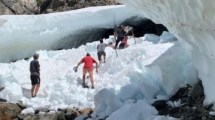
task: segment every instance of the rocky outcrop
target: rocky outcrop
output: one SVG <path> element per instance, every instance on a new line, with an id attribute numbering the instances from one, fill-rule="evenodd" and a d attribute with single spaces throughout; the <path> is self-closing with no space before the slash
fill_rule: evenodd
<path id="1" fill-rule="evenodd" d="M 42 6 L 41 9 L 40 13 L 43 13 L 58 12 L 72 10 L 88 7 L 95 6 L 99 6 L 114 5 L 119 4 L 119 3 L 115 1 L 117 0 L 51 0 L 51 1 L 51 2 L 47 9 L 44 9 L 43 6 L 44 4 L 40 5 Z M 43 3 L 47 4 L 48 1 L 50 1 L 50 0 L 46 0 Z"/>
<path id="2" fill-rule="evenodd" d="M 37 4 L 36 0 L 0 0 L 0 15 L 9 14 L 30 14 L 34 13 L 34 11 L 36 8 Z"/>
<path id="3" fill-rule="evenodd" d="M 90 118 L 91 113 L 92 115 L 93 109 L 89 108 L 84 108 L 80 109 L 76 108 L 68 109 L 59 109 L 56 111 L 51 111 L 46 109 L 36 110 L 32 113 L 22 114 L 21 111 L 26 108 L 21 102 L 19 103 L 13 104 L 15 103 L 9 103 L 0 101 L 0 120 L 73 120 L 78 117 L 81 116 L 86 118 Z"/>
<path id="4" fill-rule="evenodd" d="M 215 116 L 209 113 L 213 111 L 212 106 L 213 108 L 213 104 L 205 105 L 203 103 L 204 97 L 205 99 L 204 90 L 201 81 L 198 82 L 198 83 L 193 86 L 188 85 L 184 87 L 179 89 L 176 94 L 172 96 L 169 100 L 159 100 L 154 102 L 153 105 L 158 111 L 159 115 L 167 115 L 171 116 L 175 118 L 178 118 L 182 120 L 214 120 L 215 118 Z"/>
<path id="5" fill-rule="evenodd" d="M 36 14 L 47 13 L 56 12 L 65 11 L 83 8 L 93 6 L 98 6 L 113 5 L 120 4 L 113 0 L 0 0 L 0 15 L 20 14 Z"/>
<path id="6" fill-rule="evenodd" d="M 0 1 L 0 15 L 9 14 L 13 14 L 13 12 L 8 8 Z"/>
<path id="7" fill-rule="evenodd" d="M 0 103 L 0 116 L 1 116 L 0 120 L 11 120 L 17 118 L 18 114 L 22 111 L 21 110 L 16 104 L 10 103 Z"/>
<path id="8" fill-rule="evenodd" d="M 53 111 L 45 110 L 47 111 L 40 110 L 36 110 L 34 114 L 19 114 L 17 118 L 19 120 L 74 120 L 76 118 L 80 116 L 83 116 L 85 118 L 90 118 L 90 116 L 93 111 L 92 109 L 88 108 L 81 109 L 75 108 L 71 109 L 58 109 L 58 111 Z"/>

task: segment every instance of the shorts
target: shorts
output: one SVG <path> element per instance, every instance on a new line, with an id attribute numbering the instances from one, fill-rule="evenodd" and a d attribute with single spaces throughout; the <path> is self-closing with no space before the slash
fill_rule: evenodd
<path id="1" fill-rule="evenodd" d="M 103 56 L 101 55 L 106 56 L 106 53 L 103 51 L 97 53 L 98 56 L 98 60 L 101 61 L 101 56 Z"/>
<path id="2" fill-rule="evenodd" d="M 83 68 L 83 74 L 89 73 L 90 75 L 93 74 L 93 68 Z"/>
<path id="3" fill-rule="evenodd" d="M 31 81 L 32 86 L 33 85 L 40 84 L 40 76 L 35 75 L 31 75 L 30 77 Z"/>

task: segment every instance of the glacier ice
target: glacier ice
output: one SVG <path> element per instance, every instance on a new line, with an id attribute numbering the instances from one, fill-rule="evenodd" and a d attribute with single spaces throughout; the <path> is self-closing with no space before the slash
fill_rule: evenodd
<path id="1" fill-rule="evenodd" d="M 199 74 L 199 78 L 201 79 L 203 84 L 206 97 L 204 102 L 207 104 L 215 102 L 214 88 L 215 82 L 215 73 L 214 75 L 215 69 L 215 32 L 215 0 L 122 0 L 123 3 L 142 12 L 145 17 L 150 19 L 157 23 L 161 23 L 167 27 L 169 31 L 177 37 L 181 43 L 184 49 L 186 49 L 187 53 L 191 55 L 193 63 L 197 69 Z"/>
<path id="2" fill-rule="evenodd" d="M 71 48 L 75 46 L 77 47 L 77 44 L 89 42 L 89 39 L 87 39 L 87 35 L 82 32 L 87 31 L 84 33 L 87 33 L 93 29 L 106 28 L 113 28 L 114 24 L 120 24 L 125 20 L 132 17 L 137 16 L 143 16 L 133 9 L 123 6 L 105 6 L 85 8 L 83 9 L 49 14 L 35 15 L 1 15 L 0 18 L 0 62 L 7 62 L 25 58 L 30 57 L 35 51 L 40 50 L 49 50 L 67 48 Z M 79 40 L 86 40 L 84 42 Z"/>

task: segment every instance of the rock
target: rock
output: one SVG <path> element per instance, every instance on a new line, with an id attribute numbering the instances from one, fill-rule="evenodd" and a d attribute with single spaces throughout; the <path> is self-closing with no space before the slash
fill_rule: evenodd
<path id="1" fill-rule="evenodd" d="M 27 108 L 26 107 L 22 102 L 23 101 L 18 101 L 20 102 L 16 103 L 22 110 Z"/>
<path id="2" fill-rule="evenodd" d="M 154 106 L 158 111 L 159 116 L 160 115 L 164 115 L 168 113 L 168 106 L 166 102 L 168 101 L 162 100 L 156 100 L 158 101 L 153 101 L 155 102 L 151 105 Z"/>
<path id="3" fill-rule="evenodd" d="M 210 110 L 212 110 L 213 104 L 207 105 L 208 106 L 203 106 L 204 94 L 204 89 L 203 89 L 201 81 L 200 81 L 196 83 L 196 84 L 192 86 L 188 85 L 185 87 L 181 88 L 171 97 L 170 97 L 169 101 L 173 102 L 172 103 L 176 102 L 181 101 L 181 105 L 180 105 L 176 107 L 170 106 L 166 106 L 165 104 L 165 101 L 155 101 L 153 104 L 158 111 L 159 115 L 166 115 L 171 116 L 175 118 L 179 118 L 181 120 L 215 120 L 215 116 L 209 114 Z M 165 105 L 166 107 L 165 109 Z"/>
<path id="4" fill-rule="evenodd" d="M 61 114 L 59 115 L 58 116 L 57 120 L 66 120 L 65 115 Z"/>
<path id="5" fill-rule="evenodd" d="M 3 120 L 9 120 L 17 118 L 18 114 L 22 111 L 21 110 L 16 104 L 10 103 L 0 103 L 0 115 L 2 119 Z"/>
<path id="6" fill-rule="evenodd" d="M 65 119 L 67 120 L 71 120 L 76 119 L 72 117 L 71 114 L 67 113 L 65 115 Z"/>
<path id="7" fill-rule="evenodd" d="M 32 14 L 34 10 L 37 6 L 36 0 L 2 0 L 0 3 L 0 14 Z"/>
<path id="8" fill-rule="evenodd" d="M 70 117 L 73 119 L 76 119 L 74 118 L 78 117 L 78 113 L 74 112 L 73 112 Z"/>
<path id="9" fill-rule="evenodd" d="M 55 11 L 52 9 L 47 9 L 47 13 L 51 13 Z"/>
<path id="10" fill-rule="evenodd" d="M 1 0 L 0 3 L 0 15 L 11 14 L 33 14 L 48 13 L 65 11 L 77 9 L 94 6 L 98 6 L 113 5 L 119 4 L 120 3 L 116 2 L 117 0 L 77 0 Z M 40 6 L 41 9 L 40 10 L 38 6 Z"/>
<path id="11" fill-rule="evenodd" d="M 13 12 L 9 9 L 0 1 L 0 15 L 11 14 L 13 14 Z"/>
<path id="12" fill-rule="evenodd" d="M 23 119 L 24 120 L 32 120 L 32 116 L 28 116 Z"/>
<path id="13" fill-rule="evenodd" d="M 180 99 L 180 98 L 187 97 L 188 96 L 188 92 L 191 88 L 191 86 L 189 85 L 186 86 L 181 88 L 177 91 L 175 95 L 174 95 L 169 99 L 172 101 L 176 101 Z"/>
<path id="14" fill-rule="evenodd" d="M 0 98 L 0 102 L 7 102 L 7 100 Z"/>
<path id="15" fill-rule="evenodd" d="M 207 104 L 209 105 L 205 105 L 205 109 L 208 110 L 212 110 L 212 109 L 214 105 L 215 104 Z"/>
<path id="16" fill-rule="evenodd" d="M 35 113 L 33 114 L 39 114 L 40 111 L 39 110 L 35 110 Z"/>
<path id="17" fill-rule="evenodd" d="M 27 115 L 19 114 L 18 116 L 18 120 L 25 120 L 23 119 L 27 117 Z"/>
<path id="18" fill-rule="evenodd" d="M 191 105 L 195 104 L 203 106 L 201 105 L 203 105 L 203 101 L 205 96 L 204 95 L 204 90 L 202 84 L 202 83 L 199 79 L 198 83 L 193 86 L 191 90 L 190 88 L 188 95 L 189 93 L 189 103 L 190 105 L 193 104 Z"/>
<path id="19" fill-rule="evenodd" d="M 96 6 L 115 5 L 120 3 L 115 2 L 117 1 L 115 0 L 81 0 L 79 1 L 75 0 L 77 1 L 71 0 L 43 0 L 41 3 L 41 0 L 37 0 L 39 4 L 41 9 L 40 8 L 40 13 L 47 13 L 58 12 L 71 10 L 83 8 L 87 7 Z"/>
<path id="20" fill-rule="evenodd" d="M 154 106 L 157 110 L 162 109 L 167 107 L 167 104 L 165 100 L 158 100 L 156 101 L 151 105 Z"/>
<path id="21" fill-rule="evenodd" d="M 85 108 L 85 109 L 80 110 L 80 114 L 83 115 L 88 115 L 92 114 L 93 110 L 94 109 L 89 108 Z"/>
<path id="22" fill-rule="evenodd" d="M 65 113 L 67 112 L 67 109 L 63 109 L 60 108 L 56 109 L 60 112 Z"/>

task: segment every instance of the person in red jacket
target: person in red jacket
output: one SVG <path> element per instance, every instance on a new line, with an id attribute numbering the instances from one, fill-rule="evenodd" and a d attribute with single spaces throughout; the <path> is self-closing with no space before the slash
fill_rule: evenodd
<path id="1" fill-rule="evenodd" d="M 97 61 L 93 58 L 91 57 L 89 53 L 87 53 L 85 57 L 81 59 L 82 60 L 78 63 L 77 68 L 78 68 L 80 64 L 84 63 L 83 72 L 83 79 L 82 77 L 83 81 L 83 86 L 84 88 L 87 87 L 85 83 L 85 78 L 87 73 L 89 73 L 90 78 L 92 87 L 92 89 L 94 89 L 94 85 L 93 72 L 93 63 L 97 64 L 96 65 L 96 71 L 98 74 L 98 65 Z"/>

